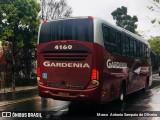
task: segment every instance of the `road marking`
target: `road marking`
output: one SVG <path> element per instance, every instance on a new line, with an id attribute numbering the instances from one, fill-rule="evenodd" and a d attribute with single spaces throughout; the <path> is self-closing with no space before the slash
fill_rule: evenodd
<path id="1" fill-rule="evenodd" d="M 5 102 L 1 104 L 0 103 L 0 107 L 5 106 L 6 106 L 19 103 L 31 100 L 36 99 L 40 99 L 42 97 L 37 96 L 33 96 L 35 97 L 28 98 L 17 100 Z"/>

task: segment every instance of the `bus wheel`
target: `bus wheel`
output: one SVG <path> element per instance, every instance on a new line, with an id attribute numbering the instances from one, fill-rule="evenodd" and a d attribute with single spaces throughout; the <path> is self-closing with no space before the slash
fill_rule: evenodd
<path id="1" fill-rule="evenodd" d="M 146 92 L 148 88 L 148 78 L 145 82 L 145 87 L 141 90 L 144 92 Z"/>
<path id="2" fill-rule="evenodd" d="M 124 83 L 123 83 L 121 88 L 119 100 L 120 106 L 121 111 L 124 111 L 126 107 L 126 88 L 124 87 L 126 87 Z"/>

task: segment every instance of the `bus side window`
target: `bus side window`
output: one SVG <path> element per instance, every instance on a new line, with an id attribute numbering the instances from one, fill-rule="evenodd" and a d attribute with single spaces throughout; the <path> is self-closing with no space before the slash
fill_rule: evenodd
<path id="1" fill-rule="evenodd" d="M 137 54 L 136 52 L 137 57 L 140 57 L 140 46 L 139 42 L 136 41 L 136 48 Z"/>
<path id="2" fill-rule="evenodd" d="M 148 59 L 150 55 L 150 51 L 148 47 L 147 48 L 147 57 Z"/>
<path id="3" fill-rule="evenodd" d="M 104 43 L 105 48 L 110 50 L 110 44 L 109 46 L 110 40 L 110 28 L 105 26 L 102 26 L 103 35 Z"/>
<path id="4" fill-rule="evenodd" d="M 134 39 L 133 43 L 134 41 L 134 57 L 137 57 L 136 45 L 136 41 Z"/>
<path id="5" fill-rule="evenodd" d="M 145 58 L 145 55 L 144 44 L 142 44 L 142 57 Z"/>
<path id="6" fill-rule="evenodd" d="M 110 28 L 105 25 L 102 26 L 103 36 L 105 48 L 111 52 L 112 53 L 116 53 L 117 52 L 116 41 L 116 33 L 113 33 L 116 31 Z"/>
<path id="7" fill-rule="evenodd" d="M 111 47 L 110 46 L 111 49 L 109 50 L 113 53 L 117 53 L 116 39 L 116 30 L 115 29 L 111 29 L 110 36 L 110 41 L 111 39 L 110 43 Z"/>
<path id="8" fill-rule="evenodd" d="M 130 39 L 130 56 L 133 57 L 134 57 L 134 40 L 132 39 Z"/>
<path id="9" fill-rule="evenodd" d="M 147 49 L 146 51 L 147 46 L 145 44 L 144 47 L 144 57 L 147 58 L 147 52 L 146 54 Z"/>
<path id="10" fill-rule="evenodd" d="M 140 43 L 140 56 L 138 57 L 142 58 L 143 54 L 142 56 L 143 53 L 142 52 L 142 43 Z"/>
<path id="11" fill-rule="evenodd" d="M 122 50 L 121 47 L 122 49 L 121 45 L 122 47 L 121 39 L 121 33 L 117 32 L 116 35 L 117 47 L 117 53 L 121 55 L 122 54 Z"/>
<path id="12" fill-rule="evenodd" d="M 113 44 L 116 44 L 116 30 L 115 29 L 111 29 L 110 35 L 111 37 L 110 36 L 111 41 L 109 41 Z"/>
<path id="13" fill-rule="evenodd" d="M 150 53 L 148 53 L 148 49 L 149 50 L 147 45 L 144 46 L 145 58 L 146 58 L 150 56 Z"/>
<path id="14" fill-rule="evenodd" d="M 126 52 L 127 56 L 130 56 L 130 37 L 127 36 L 126 39 Z"/>
<path id="15" fill-rule="evenodd" d="M 121 41 L 122 53 L 123 56 L 126 56 L 126 44 L 125 35 L 123 34 L 121 34 Z"/>
<path id="16" fill-rule="evenodd" d="M 110 43 L 110 28 L 105 26 L 103 26 L 103 34 L 104 42 L 106 43 Z"/>

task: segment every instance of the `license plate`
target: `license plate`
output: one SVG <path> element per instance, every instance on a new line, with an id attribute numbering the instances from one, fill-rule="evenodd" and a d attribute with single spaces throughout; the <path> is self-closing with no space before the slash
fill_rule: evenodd
<path id="1" fill-rule="evenodd" d="M 59 95 L 62 96 L 69 96 L 69 93 L 67 92 L 59 92 Z"/>

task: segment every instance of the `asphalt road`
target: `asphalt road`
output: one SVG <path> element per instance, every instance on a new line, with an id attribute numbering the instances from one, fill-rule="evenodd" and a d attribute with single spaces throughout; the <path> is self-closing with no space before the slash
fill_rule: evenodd
<path id="1" fill-rule="evenodd" d="M 42 119 L 48 120 L 73 119 L 85 119 L 83 118 L 92 119 L 109 119 L 107 120 L 113 119 L 122 120 L 120 119 L 133 120 L 160 120 L 160 118 L 158 117 L 146 117 L 148 116 L 140 117 L 103 117 L 98 115 L 101 114 L 107 115 L 109 111 L 115 113 L 125 111 L 140 111 L 138 112 L 150 111 L 156 113 L 160 115 L 160 78 L 158 75 L 154 75 L 153 78 L 153 85 L 147 90 L 145 95 L 143 91 L 140 91 L 127 96 L 127 98 L 126 103 L 125 103 L 121 105 L 118 101 L 114 101 L 109 103 L 103 104 L 91 104 L 79 102 L 72 102 L 60 101 L 51 99 L 41 98 L 37 95 L 37 91 L 34 90 L 30 91 L 26 91 L 15 93 L 10 93 L 6 95 L 1 95 L 0 100 L 4 102 L 0 102 L 0 111 L 5 111 L 22 113 L 29 112 L 42 112 L 41 115 L 42 117 L 33 118 L 29 118 L 35 120 L 35 119 L 44 120 Z M 20 117 L 16 117 L 16 113 L 14 117 L 0 117 L 0 120 L 15 120 L 20 119 Z M 30 119 L 28 118 L 23 118 L 23 120 L 26 119 Z"/>

